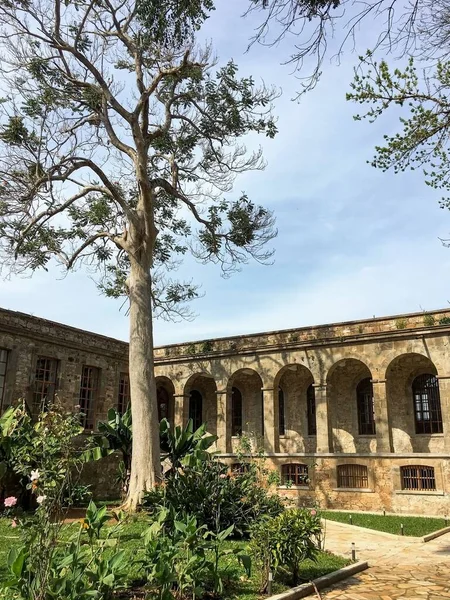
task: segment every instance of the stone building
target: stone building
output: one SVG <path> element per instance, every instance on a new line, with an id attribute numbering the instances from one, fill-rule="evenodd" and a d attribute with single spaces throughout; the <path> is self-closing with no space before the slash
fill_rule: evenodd
<path id="1" fill-rule="evenodd" d="M 155 349 L 159 415 L 178 425 L 191 417 L 197 425 L 205 421 L 210 432 L 218 435 L 217 449 L 223 462 L 236 463 L 236 452 L 243 434 L 265 449 L 268 464 L 281 472 L 280 492 L 308 505 L 316 502 L 322 507 L 447 515 L 450 507 L 450 310 L 428 312 L 171 345 Z M 129 397 L 127 343 L 20 313 L 0 309 L 0 406 L 4 408 L 18 398 L 24 398 L 35 411 L 56 396 L 68 408 L 81 405 L 86 430 L 92 432 L 111 406 L 125 407 Z M 105 468 L 94 480 L 97 493 L 112 493 Z"/>

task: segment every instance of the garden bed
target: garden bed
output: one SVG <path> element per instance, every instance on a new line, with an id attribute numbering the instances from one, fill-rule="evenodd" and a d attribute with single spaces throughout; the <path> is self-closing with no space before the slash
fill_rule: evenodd
<path id="1" fill-rule="evenodd" d="M 239 598 L 239 600 L 255 600 L 260 597 L 259 590 L 259 573 L 253 568 L 251 577 L 247 578 L 244 568 L 229 556 L 228 557 L 222 561 L 222 570 L 225 574 L 225 589 L 222 597 L 228 599 Z M 302 581 L 307 582 L 337 570 L 349 564 L 348 560 L 327 552 L 320 552 L 317 562 L 304 561 L 300 575 Z M 8 552 L 13 546 L 18 545 L 20 540 L 18 530 L 11 528 L 11 520 L 0 519 L 0 585 L 8 577 L 6 564 Z M 142 545 L 141 534 L 148 524 L 142 519 L 137 519 L 125 527 L 121 536 L 121 547 L 126 551 L 130 558 L 130 565 L 135 560 Z M 291 585 L 288 574 L 280 573 L 273 584 L 272 593 L 277 594 L 289 589 Z M 132 582 L 138 577 L 137 567 L 132 567 L 129 572 L 130 584 L 139 599 L 139 586 L 132 586 Z M 247 541 L 231 540 L 226 542 L 227 546 L 231 548 L 247 548 Z M 67 525 L 67 534 L 80 525 L 76 524 Z"/>
<path id="2" fill-rule="evenodd" d="M 422 537 L 446 527 L 445 519 L 441 518 L 421 517 L 411 517 L 399 515 L 387 515 L 367 513 L 357 513 L 326 511 L 321 511 L 321 516 L 325 519 L 366 528 L 397 535 L 401 535 L 401 525 L 403 525 L 403 535 L 410 537 Z"/>

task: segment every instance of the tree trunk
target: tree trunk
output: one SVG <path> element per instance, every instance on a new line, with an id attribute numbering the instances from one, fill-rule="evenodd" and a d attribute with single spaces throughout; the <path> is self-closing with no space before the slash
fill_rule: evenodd
<path id="1" fill-rule="evenodd" d="M 128 284 L 129 290 L 130 312 L 129 368 L 132 420 L 132 450 L 131 471 L 127 497 L 123 506 L 125 510 L 134 511 L 142 501 L 144 492 L 151 490 L 159 479 L 161 471 L 159 441 L 159 427 L 154 369 L 152 318 L 151 305 L 151 276 L 149 270 L 132 257 Z"/>

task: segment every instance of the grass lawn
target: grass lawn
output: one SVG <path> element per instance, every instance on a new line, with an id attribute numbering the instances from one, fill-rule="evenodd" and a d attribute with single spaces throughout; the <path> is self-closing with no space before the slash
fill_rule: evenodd
<path id="1" fill-rule="evenodd" d="M 421 537 L 445 527 L 445 520 L 441 518 L 415 517 L 410 517 L 398 515 L 382 515 L 366 513 L 348 513 L 329 511 L 320 511 L 323 518 L 348 524 L 350 524 L 350 514 L 352 517 L 352 524 L 355 525 L 393 534 L 401 535 L 401 524 L 404 524 L 404 536 Z"/>
<path id="2" fill-rule="evenodd" d="M 226 587 L 223 597 L 227 599 L 254 600 L 260 597 L 258 592 L 260 580 L 257 569 L 252 569 L 252 576 L 248 580 L 244 569 L 232 557 L 225 557 L 222 566 L 222 570 Z M 133 565 L 133 561 L 139 556 L 142 545 L 141 534 L 148 524 L 141 518 L 137 518 L 125 527 L 121 535 L 121 547 L 125 549 L 130 558 L 130 566 L 129 575 L 130 581 L 139 577 L 139 567 Z M 350 563 L 346 559 L 324 552 L 319 554 L 318 562 L 305 561 L 301 573 L 302 581 L 308 581 L 341 568 Z M 0 519 L 0 585 L 8 576 L 6 561 L 9 550 L 20 541 L 18 530 L 11 528 L 11 520 Z M 274 581 L 272 593 L 277 594 L 290 587 L 290 581 L 281 573 L 279 578 Z M 228 547 L 246 548 L 247 541 L 226 541 Z M 78 528 L 79 524 L 67 525 L 67 535 L 72 530 Z"/>

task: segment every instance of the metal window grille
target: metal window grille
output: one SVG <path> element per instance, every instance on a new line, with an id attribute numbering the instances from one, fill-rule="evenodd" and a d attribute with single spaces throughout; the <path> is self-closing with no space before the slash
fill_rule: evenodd
<path id="1" fill-rule="evenodd" d="M 6 370 L 7 369 L 8 351 L 5 349 L 0 349 L 0 413 L 2 413 L 5 388 Z"/>
<path id="2" fill-rule="evenodd" d="M 295 485 L 308 485 L 308 466 L 304 464 L 288 464 L 286 465 L 282 465 L 281 469 L 282 481 L 284 485 L 290 484 Z"/>
<path id="3" fill-rule="evenodd" d="M 249 470 L 249 465 L 246 463 L 232 463 L 230 468 L 231 468 L 232 473 L 239 474 L 244 474 L 248 472 Z"/>
<path id="4" fill-rule="evenodd" d="M 338 482 L 338 488 L 368 488 L 368 471 L 367 466 L 355 464 L 346 464 L 337 466 Z"/>
<path id="5" fill-rule="evenodd" d="M 32 401 L 33 411 L 38 412 L 44 410 L 48 410 L 54 399 L 56 388 L 57 378 L 58 362 L 56 359 L 45 357 L 38 357 L 36 364 L 35 376 L 34 380 Z"/>
<path id="6" fill-rule="evenodd" d="M 358 415 L 359 435 L 375 435 L 376 432 L 373 393 L 373 387 L 370 378 L 365 378 L 357 385 L 357 409 Z"/>
<path id="7" fill-rule="evenodd" d="M 284 436 L 286 431 L 285 428 L 285 403 L 284 392 L 282 388 L 279 388 L 278 393 L 278 399 L 279 421 L 279 435 L 280 435 Z"/>
<path id="8" fill-rule="evenodd" d="M 80 410 L 82 414 L 81 423 L 86 430 L 93 430 L 94 426 L 94 418 L 95 404 L 98 388 L 99 372 L 98 368 L 83 365 L 80 386 L 79 400 Z"/>
<path id="9" fill-rule="evenodd" d="M 233 387 L 232 390 L 232 436 L 242 435 L 242 394 L 238 388 Z"/>
<path id="10" fill-rule="evenodd" d="M 412 385 L 415 419 L 415 429 L 418 434 L 424 434 L 442 433 L 443 429 L 439 387 L 439 383 L 437 377 L 431 374 L 424 374 L 415 378 Z"/>
<path id="11" fill-rule="evenodd" d="M 130 390 L 129 373 L 120 373 L 119 385 L 118 400 L 118 411 L 122 416 L 127 408 L 130 402 Z"/>
<path id="12" fill-rule="evenodd" d="M 159 421 L 163 419 L 169 420 L 170 416 L 170 400 L 169 393 L 164 387 L 159 387 L 157 390 L 158 417 Z M 201 422 L 201 416 L 200 419 Z"/>
<path id="13" fill-rule="evenodd" d="M 433 467 L 427 466 L 420 466 L 414 465 L 412 466 L 405 466 L 400 468 L 401 474 L 401 484 L 403 490 L 425 491 L 428 490 L 436 490 L 435 471 Z"/>
<path id="14" fill-rule="evenodd" d="M 316 414 L 315 391 L 313 384 L 311 384 L 307 390 L 307 415 L 308 435 L 317 435 Z"/>
<path id="15" fill-rule="evenodd" d="M 190 394 L 189 405 L 189 419 L 192 419 L 194 431 L 199 428 L 202 424 L 202 407 L 203 401 L 201 393 L 197 390 L 192 390 Z"/>

